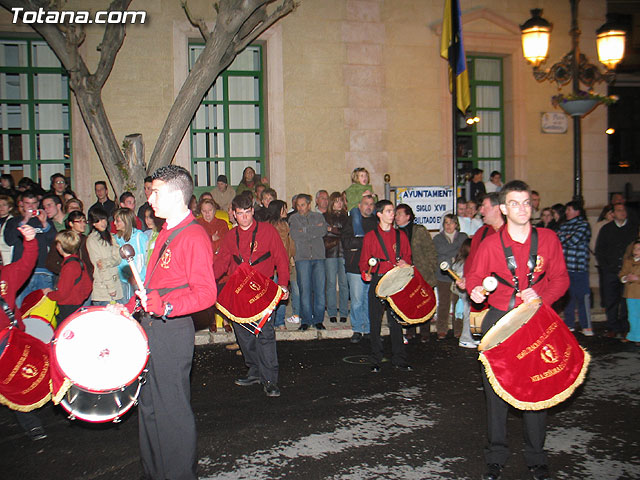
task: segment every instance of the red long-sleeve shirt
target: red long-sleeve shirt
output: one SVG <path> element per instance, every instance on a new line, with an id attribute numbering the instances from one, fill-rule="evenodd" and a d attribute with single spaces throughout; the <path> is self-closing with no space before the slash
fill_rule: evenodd
<path id="1" fill-rule="evenodd" d="M 48 294 L 49 298 L 61 305 L 81 305 L 88 297 L 91 293 L 92 289 L 92 281 L 86 268 L 78 255 L 70 255 L 64 259 L 61 268 L 57 289 Z"/>
<path id="2" fill-rule="evenodd" d="M 16 261 L 0 268 L 0 293 L 7 304 L 14 311 L 16 318 L 20 319 L 21 315 L 17 308 L 15 303 L 16 293 L 21 286 L 26 283 L 33 271 L 38 257 L 38 243 L 36 239 L 29 241 L 24 241 L 22 256 Z M 10 324 L 9 319 L 2 308 L 0 308 L 0 329 L 7 328 Z M 19 319 L 20 328 L 24 328 Z"/>
<path id="3" fill-rule="evenodd" d="M 220 278 L 227 272 L 231 275 L 236 269 L 238 265 L 233 256 L 241 256 L 244 262 L 256 261 L 269 251 L 271 256 L 253 266 L 257 271 L 269 278 L 273 277 L 275 267 L 278 277 L 278 285 L 287 287 L 289 280 L 289 267 L 288 256 L 283 243 L 277 231 L 271 224 L 264 222 L 259 223 L 254 220 L 252 225 L 246 230 L 236 227 L 227 233 L 223 239 L 214 265 L 215 277 Z M 254 252 L 250 253 L 250 245 L 255 228 L 258 228 L 254 246 Z M 237 242 L 239 237 L 239 249 Z"/>
<path id="4" fill-rule="evenodd" d="M 166 222 L 158 236 L 146 270 L 145 287 L 150 290 L 158 290 L 186 286 L 182 288 L 177 288 L 161 296 L 163 301 L 172 305 L 173 310 L 169 317 L 183 316 L 206 309 L 215 303 L 217 292 L 212 266 L 213 262 L 213 256 L 211 240 L 203 227 L 197 224 L 189 225 L 175 237 L 164 251 L 158 262 L 158 257 L 162 247 L 172 232 L 188 224 L 195 219 L 190 212 L 185 219 L 173 228 L 168 230 Z"/>
<path id="5" fill-rule="evenodd" d="M 507 228 L 503 228 L 497 235 L 491 235 L 482 241 L 475 256 L 471 267 L 466 276 L 466 288 L 469 293 L 477 286 L 481 285 L 485 277 L 495 273 L 512 284 L 512 275 L 508 268 L 500 239 L 503 238 L 505 247 L 511 247 L 517 266 L 516 271 L 521 291 L 529 287 L 529 282 L 527 276 L 529 270 L 527 264 L 529 256 L 531 241 L 531 232 L 523 244 L 514 241 L 510 236 Z M 555 233 L 549 229 L 539 228 L 538 233 L 538 246 L 537 259 L 533 278 L 535 282 L 544 274 L 543 278 L 532 287 L 547 305 L 551 305 L 565 293 L 569 285 L 569 279 L 561 245 Z M 496 290 L 487 297 L 489 305 L 504 311 L 508 310 L 509 302 L 514 292 L 513 288 L 499 282 Z M 520 298 L 516 296 L 516 306 L 523 302 Z"/>
<path id="6" fill-rule="evenodd" d="M 367 272 L 369 268 L 368 262 L 371 257 L 378 259 L 378 264 L 372 269 L 371 273 L 382 275 L 386 273 L 396 266 L 396 250 L 397 230 L 393 228 L 387 231 L 382 230 L 378 224 L 377 230 L 380 234 L 390 257 L 388 261 L 376 234 L 376 230 L 371 231 L 366 234 L 363 240 L 363 245 L 359 263 L 360 272 Z M 410 244 L 405 232 L 400 231 L 400 258 L 407 262 L 408 264 L 412 264 L 412 254 Z"/>

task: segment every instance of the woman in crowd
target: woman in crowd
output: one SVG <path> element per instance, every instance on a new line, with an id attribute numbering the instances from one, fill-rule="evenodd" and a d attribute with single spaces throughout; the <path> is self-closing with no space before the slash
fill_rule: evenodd
<path id="1" fill-rule="evenodd" d="M 266 187 L 269 185 L 267 179 L 261 179 L 259 175 L 255 171 L 253 167 L 247 167 L 243 170 L 242 179 L 236 189 L 236 195 L 240 195 L 243 191 L 251 191 L 255 198 L 256 187 L 259 185 L 263 185 Z"/>
<path id="2" fill-rule="evenodd" d="M 114 213 L 114 223 L 116 230 L 116 241 L 120 248 L 126 244 L 130 244 L 134 250 L 133 264 L 139 273 L 141 279 L 145 279 L 146 265 L 146 258 L 147 236 L 141 231 L 135 228 L 136 221 L 136 217 L 133 211 L 127 208 L 119 208 Z M 123 302 L 126 303 L 131 297 L 137 287 L 131 268 L 126 260 L 122 259 L 118 270 L 123 290 Z"/>
<path id="3" fill-rule="evenodd" d="M 338 310 L 336 286 L 338 286 L 339 300 L 340 322 L 346 323 L 348 314 L 349 289 L 346 274 L 341 235 L 343 229 L 348 219 L 347 209 L 340 192 L 333 192 L 330 196 L 327 210 L 324 216 L 328 226 L 327 234 L 324 238 L 325 254 L 326 294 L 326 304 L 331 323 L 336 323 Z"/>
<path id="4" fill-rule="evenodd" d="M 155 216 L 154 212 L 151 206 L 147 205 L 144 210 L 143 216 L 144 218 L 144 225 L 147 229 L 143 232 L 147 236 L 146 263 L 148 264 L 150 257 L 155 245 L 156 240 L 165 222 L 165 220 Z"/>
<path id="5" fill-rule="evenodd" d="M 200 201 L 198 209 L 200 213 L 196 220 L 207 232 L 212 242 L 212 246 L 214 254 L 214 260 L 223 239 L 229 229 L 228 223 L 216 217 L 215 214 L 218 209 L 218 207 L 214 200 L 205 197 Z"/>
<path id="6" fill-rule="evenodd" d="M 287 221 L 287 206 L 285 202 L 281 200 L 273 200 L 266 209 L 267 213 L 266 217 L 268 222 L 274 226 L 278 232 L 283 243 L 289 259 L 289 270 L 291 276 L 295 271 L 293 260 L 295 253 L 295 243 L 290 235 L 290 230 Z M 294 275 L 291 281 L 291 299 L 293 311 L 293 316 L 297 317 L 299 322 L 299 293 Z M 274 323 L 275 328 L 281 330 L 286 330 L 285 322 L 286 308 L 286 304 L 282 301 L 277 308 Z M 296 294 L 294 299 L 294 287 Z"/>
<path id="7" fill-rule="evenodd" d="M 119 254 L 119 247 L 115 239 L 109 231 L 107 212 L 98 207 L 89 211 L 89 220 L 92 230 L 86 242 L 89 255 L 94 267 L 92 301 L 93 305 L 105 305 L 109 303 L 122 302 L 123 294 L 122 284 L 119 277 L 118 268 L 121 262 L 121 258 Z"/>
<path id="8" fill-rule="evenodd" d="M 80 245 L 75 255 L 81 259 L 85 265 L 85 269 L 88 273 L 91 280 L 93 273 L 93 266 L 86 245 L 87 238 L 84 234 L 87 226 L 87 222 L 84 213 L 80 211 L 73 211 L 64 219 L 64 228 L 75 232 L 79 234 Z M 50 248 L 47 256 L 46 265 L 47 269 L 56 275 L 60 275 L 64 258 L 57 248 Z"/>
<path id="9" fill-rule="evenodd" d="M 546 228 L 550 229 L 557 232 L 560 226 L 565 220 L 565 207 L 562 203 L 557 203 L 551 207 L 553 218 Z"/>
<path id="10" fill-rule="evenodd" d="M 438 265 L 445 261 L 450 265 L 452 265 L 463 243 L 468 237 L 465 233 L 459 232 L 460 228 L 457 216 L 453 214 L 446 214 L 443 219 L 443 230 L 432 239 L 438 255 L 437 261 Z M 449 313 L 452 307 L 457 301 L 458 297 L 450 291 L 453 280 L 447 273 L 442 271 L 438 268 L 436 273 L 438 296 L 437 318 L 436 321 L 438 340 L 442 340 L 447 336 L 449 321 Z M 462 330 L 462 318 L 458 321 L 454 321 L 454 334 L 456 338 L 460 337 Z"/>
<path id="11" fill-rule="evenodd" d="M 17 193 L 16 189 L 15 182 L 11 174 L 2 174 L 0 177 L 0 194 L 9 196 L 15 200 Z"/>
<path id="12" fill-rule="evenodd" d="M 552 224 L 553 220 L 553 211 L 550 207 L 546 207 L 541 211 L 540 218 L 540 222 L 539 222 L 534 226 L 541 228 L 551 228 L 550 225 Z"/>

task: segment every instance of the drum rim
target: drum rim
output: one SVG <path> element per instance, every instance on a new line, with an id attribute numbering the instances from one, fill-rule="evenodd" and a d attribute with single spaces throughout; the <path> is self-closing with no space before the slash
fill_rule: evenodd
<path id="1" fill-rule="evenodd" d="M 511 321 L 514 316 L 522 310 L 528 311 L 530 309 L 535 308 L 527 320 L 518 327 L 518 329 L 525 325 L 540 309 L 542 302 L 523 303 L 519 305 L 504 315 L 483 335 L 479 345 L 478 346 L 478 351 L 480 352 L 494 348 L 497 346 L 509 337 L 504 338 L 489 347 L 486 346 L 494 335 L 506 324 Z"/>
<path id="2" fill-rule="evenodd" d="M 130 385 L 139 377 L 145 369 L 148 363 L 150 355 L 148 340 L 146 333 L 140 324 L 135 319 L 131 320 L 142 335 L 147 345 L 146 352 L 146 360 L 144 364 L 133 378 L 129 382 L 107 390 L 97 390 L 86 386 L 80 383 L 73 381 L 71 377 L 66 373 L 58 361 L 56 347 L 58 338 L 68 323 L 80 315 L 92 311 L 109 311 L 103 306 L 92 306 L 90 307 L 82 307 L 65 319 L 62 323 L 56 330 L 55 336 L 51 342 L 51 363 L 59 372 L 64 378 L 64 384 L 75 385 L 90 393 L 109 393 L 114 392 Z M 125 315 L 121 312 L 111 312 L 129 319 L 129 316 Z M 60 390 L 64 391 L 64 395 L 68 389 L 64 387 Z"/>
<path id="3" fill-rule="evenodd" d="M 106 416 L 102 415 L 99 420 L 87 418 L 86 414 L 78 410 L 75 410 L 71 408 L 66 408 L 69 404 L 65 401 L 65 397 L 71 388 L 75 387 L 86 393 L 93 395 L 95 394 L 110 395 L 115 394 L 116 391 L 102 392 L 92 392 L 85 389 L 76 384 L 72 384 L 66 389 L 64 393 L 59 399 L 59 404 L 64 410 L 75 418 L 90 423 L 105 423 L 112 422 L 116 419 L 120 418 L 134 407 L 138 401 L 140 393 L 140 390 L 142 386 L 140 377 L 137 378 L 139 384 L 137 388 L 135 396 L 131 398 L 131 402 L 115 415 Z M 134 383 L 133 381 L 124 387 L 131 387 Z"/>

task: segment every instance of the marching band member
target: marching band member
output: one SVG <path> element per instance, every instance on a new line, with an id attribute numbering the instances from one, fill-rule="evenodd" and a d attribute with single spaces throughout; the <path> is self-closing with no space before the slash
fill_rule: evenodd
<path id="1" fill-rule="evenodd" d="M 376 287 L 383 275 L 396 266 L 411 265 L 411 249 L 408 238 L 404 232 L 394 228 L 395 210 L 393 204 L 387 200 L 380 200 L 375 205 L 375 210 L 378 221 L 378 225 L 376 229 L 369 232 L 365 235 L 359 265 L 362 277 L 365 282 L 371 282 L 368 295 L 369 303 L 371 350 L 373 365 L 370 370 L 375 373 L 380 372 L 383 355 L 383 346 L 380 334 L 382 318 L 386 307 L 375 294 Z M 412 367 L 407 364 L 406 351 L 403 339 L 402 328 L 391 316 L 387 315 L 392 345 L 392 363 L 394 367 L 406 371 L 411 371 Z M 369 261 L 372 257 L 379 260 L 373 271 L 369 274 Z"/>
<path id="2" fill-rule="evenodd" d="M 193 356 L 195 331 L 191 314 L 210 307 L 216 302 L 216 286 L 212 268 L 213 256 L 210 238 L 203 228 L 197 224 L 187 205 L 192 195 L 193 181 L 187 170 L 174 164 L 157 169 L 152 176 L 152 190 L 149 201 L 157 217 L 167 219 L 159 234 L 146 271 L 145 291 L 135 291 L 145 312 L 140 322 L 148 337 L 150 353 L 146 383 L 141 389 L 139 405 L 139 441 L 144 473 L 148 479 L 196 479 L 196 425 L 190 402 L 190 374 Z M 127 305 L 130 312 L 134 310 L 135 296 Z"/>
<path id="3" fill-rule="evenodd" d="M 561 245 L 555 233 L 546 229 L 535 229 L 530 222 L 532 210 L 530 188 L 525 182 L 515 180 L 506 184 L 500 192 L 500 209 L 507 219 L 506 227 L 493 235 L 486 237 L 479 246 L 471 267 L 466 273 L 466 287 L 472 300 L 481 304 L 487 296 L 482 284 L 484 278 L 491 274 L 499 281 L 497 289 L 487 298 L 490 308 L 483 320 L 482 329 L 483 335 L 504 315 L 521 303 L 541 300 L 546 304 L 550 305 L 564 294 L 570 284 Z M 508 404 L 495 393 L 484 373 L 482 377 L 487 401 L 488 427 L 488 443 L 485 453 L 487 472 L 483 478 L 490 480 L 500 479 L 501 470 L 509 455 L 506 427 Z M 546 410 L 523 410 L 525 446 L 525 460 L 534 479 L 541 480 L 550 479 L 547 458 L 544 448 L 546 429 Z"/>
<path id="4" fill-rule="evenodd" d="M 254 218 L 253 199 L 246 195 L 237 195 L 232 202 L 233 215 L 237 222 L 237 226 L 227 233 L 223 239 L 214 267 L 216 278 L 220 278 L 226 273 L 232 274 L 242 262 L 246 262 L 267 278 L 272 278 L 276 268 L 278 277 L 278 283 L 285 293 L 281 300 L 288 299 L 289 267 L 288 256 L 277 230 L 269 223 L 257 222 Z M 235 322 L 233 326 L 238 343 L 242 351 L 248 371 L 247 377 L 236 379 L 236 385 L 245 386 L 262 383 L 265 394 L 270 397 L 280 397 L 280 391 L 277 385 L 279 369 L 277 355 L 275 331 L 273 323 L 275 310 L 257 335 Z"/>

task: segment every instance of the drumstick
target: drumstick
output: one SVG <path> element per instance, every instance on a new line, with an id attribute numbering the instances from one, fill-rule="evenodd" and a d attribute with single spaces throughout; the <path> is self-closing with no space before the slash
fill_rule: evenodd
<path id="1" fill-rule="evenodd" d="M 135 255 L 135 250 L 130 244 L 126 244 L 119 248 L 120 257 L 126 260 L 130 267 L 139 291 L 146 293 L 146 290 L 144 286 L 138 271 L 134 263 L 133 258 Z"/>
<path id="2" fill-rule="evenodd" d="M 488 276 L 483 280 L 482 284 L 483 290 L 480 292 L 485 296 L 492 292 L 497 288 L 498 284 L 498 282 L 496 278 L 492 276 Z"/>
<path id="3" fill-rule="evenodd" d="M 459 276 L 451 269 L 449 263 L 445 261 L 442 261 L 440 265 L 440 270 L 445 271 L 450 274 L 453 279 L 457 282 L 461 280 Z"/>
<path id="4" fill-rule="evenodd" d="M 366 273 L 368 274 L 366 275 L 370 275 L 373 267 L 374 267 L 377 265 L 378 261 L 376 258 L 372 257 L 368 260 L 369 267 Z"/>

